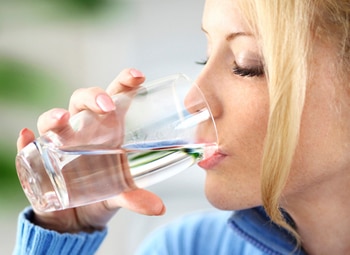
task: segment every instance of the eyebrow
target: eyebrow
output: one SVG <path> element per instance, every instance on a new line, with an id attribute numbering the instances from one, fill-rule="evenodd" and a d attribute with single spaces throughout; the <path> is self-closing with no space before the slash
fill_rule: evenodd
<path id="1" fill-rule="evenodd" d="M 227 41 L 231 41 L 237 38 L 238 37 L 242 36 L 246 36 L 248 37 L 253 36 L 252 34 L 244 32 L 233 32 L 229 34 L 225 37 Z M 208 34 L 208 33 L 202 26 L 201 29 L 204 33 Z"/>
<path id="2" fill-rule="evenodd" d="M 235 33 L 230 33 L 230 34 L 226 36 L 226 40 L 229 41 L 233 40 L 238 37 L 243 36 L 250 37 L 253 35 L 248 33 L 242 32 L 233 32 Z"/>

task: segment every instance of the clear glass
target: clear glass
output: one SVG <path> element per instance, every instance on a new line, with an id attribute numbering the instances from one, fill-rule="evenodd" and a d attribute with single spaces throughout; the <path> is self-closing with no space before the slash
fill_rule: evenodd
<path id="1" fill-rule="evenodd" d="M 184 75 L 179 74 L 147 83 L 135 90 L 118 94 L 112 97 L 116 106 L 116 111 L 104 114 L 97 114 L 87 110 L 80 112 L 72 117 L 69 126 L 58 134 L 49 132 L 38 138 L 19 152 L 16 158 L 16 168 L 23 189 L 30 203 L 39 211 L 51 211 L 80 206 L 108 199 L 136 186 L 141 187 L 146 187 L 166 179 L 198 162 L 206 156 L 208 152 L 215 151 L 217 144 L 217 138 L 216 129 L 211 112 L 205 99 L 199 88 Z"/>

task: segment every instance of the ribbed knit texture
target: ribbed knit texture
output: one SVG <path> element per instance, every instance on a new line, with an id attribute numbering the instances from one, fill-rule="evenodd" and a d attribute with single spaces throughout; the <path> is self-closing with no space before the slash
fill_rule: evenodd
<path id="1" fill-rule="evenodd" d="M 42 255 L 46 254 L 51 255 L 90 255 L 95 254 L 97 250 L 107 234 L 107 230 L 105 229 L 101 231 L 95 231 L 91 233 L 82 232 L 74 234 L 66 233 L 61 234 L 55 231 L 44 229 L 33 224 L 30 220 L 34 214 L 31 208 L 26 208 L 19 216 L 18 222 L 16 243 L 13 255 Z"/>

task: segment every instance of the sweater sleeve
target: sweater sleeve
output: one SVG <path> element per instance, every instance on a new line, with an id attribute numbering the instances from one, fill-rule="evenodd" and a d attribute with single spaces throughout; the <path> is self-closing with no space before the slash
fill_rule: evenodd
<path id="1" fill-rule="evenodd" d="M 95 254 L 95 253 L 104 239 L 107 233 L 106 229 L 99 231 L 95 231 L 91 233 L 82 232 L 74 234 L 68 233 L 59 233 L 55 231 L 44 229 L 33 224 L 30 220 L 34 213 L 31 208 L 26 208 L 19 216 L 17 230 L 17 238 L 15 247 L 12 255 L 42 255 L 46 254 L 53 255 L 57 254 L 68 255 L 82 254 L 86 255 Z"/>

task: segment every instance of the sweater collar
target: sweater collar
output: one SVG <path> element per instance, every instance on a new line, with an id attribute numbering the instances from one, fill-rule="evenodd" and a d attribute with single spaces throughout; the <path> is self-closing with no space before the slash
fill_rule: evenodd
<path id="1" fill-rule="evenodd" d="M 296 247 L 296 239 L 285 229 L 272 222 L 266 213 L 263 207 L 256 207 L 254 208 L 237 211 L 233 213 L 229 220 L 229 224 L 239 235 L 267 254 L 294 254 L 303 255 L 307 254 L 303 250 Z M 294 224 L 289 215 L 284 212 L 282 212 L 285 217 L 287 222 L 293 226 Z"/>

